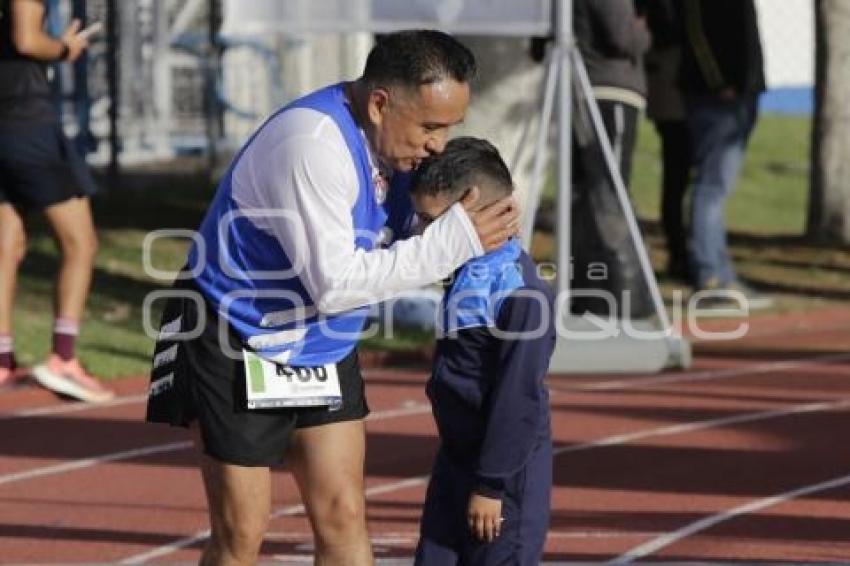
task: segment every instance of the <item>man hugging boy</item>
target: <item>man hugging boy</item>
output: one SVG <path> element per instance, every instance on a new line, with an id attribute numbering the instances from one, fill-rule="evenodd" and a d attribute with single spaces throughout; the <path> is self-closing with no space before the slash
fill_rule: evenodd
<path id="1" fill-rule="evenodd" d="M 539 565 L 548 528 L 552 477 L 552 448 L 548 393 L 544 381 L 555 342 L 553 292 L 537 275 L 536 267 L 515 237 L 498 249 L 464 264 L 450 280 L 441 307 L 441 321 L 432 374 L 427 387 L 441 442 L 428 487 L 415 563 L 426 566 L 511 564 Z M 514 187 L 509 171 L 495 147 L 485 140 L 466 137 L 451 139 L 443 152 L 424 161 L 414 174 L 410 193 L 421 224 L 428 224 L 475 187 L 482 207 L 511 193 Z"/>

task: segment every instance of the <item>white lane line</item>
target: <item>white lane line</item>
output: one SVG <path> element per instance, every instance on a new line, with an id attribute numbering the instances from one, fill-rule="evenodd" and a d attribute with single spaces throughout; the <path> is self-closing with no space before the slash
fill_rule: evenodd
<path id="1" fill-rule="evenodd" d="M 549 531 L 546 539 L 565 540 L 590 539 L 609 539 L 658 537 L 666 533 L 657 531 L 609 531 L 603 530 L 577 531 Z M 411 530 L 407 531 L 399 531 L 383 532 L 370 537 L 372 543 L 378 545 L 409 545 L 417 542 L 419 535 L 419 530 Z M 283 532 L 268 532 L 265 536 L 265 540 L 297 544 L 310 544 L 313 540 L 313 535 L 311 531 L 292 531 Z"/>
<path id="2" fill-rule="evenodd" d="M 573 385 L 552 389 L 557 392 L 573 390 L 588 391 L 602 391 L 635 388 L 662 384 L 717 379 L 725 379 L 742 375 L 767 373 L 773 371 L 782 371 L 796 369 L 810 365 L 817 365 L 833 362 L 850 360 L 850 353 L 841 353 L 816 356 L 778 362 L 772 362 L 722 370 L 707 370 L 692 372 L 680 372 L 658 376 L 639 377 Z M 106 403 L 94 404 L 75 402 L 4 413 L 0 412 L 0 420 L 38 416 L 71 413 L 139 403 L 146 401 L 148 396 L 144 394 L 119 397 Z"/>
<path id="3" fill-rule="evenodd" d="M 301 564 L 314 564 L 314 558 L 312 554 L 282 554 L 274 555 L 269 559 L 286 565 Z M 374 566 L 410 566 L 415 561 L 412 556 L 407 557 L 387 558 L 375 556 L 374 561 Z M 556 566 L 564 566 L 564 563 L 559 562 Z M 372 549 L 375 552 L 376 547 Z M 547 565 L 550 563 L 542 563 Z"/>
<path id="4" fill-rule="evenodd" d="M 144 402 L 147 400 L 147 394 L 134 395 L 119 397 L 103 403 L 96 403 L 70 402 L 31 409 L 27 409 L 6 413 L 0 413 L 0 420 L 5 420 L 38 416 L 65 414 L 120 406 Z"/>
<path id="5" fill-rule="evenodd" d="M 813 365 L 818 365 L 850 360 L 850 353 L 820 355 L 807 358 L 755 364 L 741 367 L 718 370 L 707 370 L 691 372 L 685 372 L 646 377 L 637 377 L 573 385 L 557 388 L 561 391 L 575 390 L 580 391 L 607 391 L 638 388 L 659 385 L 731 378 L 750 374 L 755 375 L 774 372 L 793 370 Z"/>
<path id="6" fill-rule="evenodd" d="M 391 418 L 407 416 L 428 413 L 430 414 L 431 410 L 430 403 L 415 402 L 396 409 L 390 409 L 370 414 L 367 418 L 366 421 L 379 420 L 383 420 Z"/>
<path id="7" fill-rule="evenodd" d="M 818 335 L 834 332 L 843 331 L 850 329 L 850 325 L 845 321 L 831 324 L 820 325 L 816 327 L 808 326 L 798 326 L 783 328 L 782 327 L 767 329 L 763 329 L 755 331 L 751 328 L 746 334 L 746 339 L 761 338 L 781 336 L 785 336 L 789 338 L 794 338 L 813 334 Z M 709 343 L 716 343 L 719 341 L 711 338 L 699 338 L 695 336 L 688 336 L 688 340 L 693 342 L 702 344 Z M 739 339 L 721 340 L 718 342 L 727 343 L 733 343 Z M 850 311 L 846 311 L 849 315 Z"/>
<path id="8" fill-rule="evenodd" d="M 181 441 L 172 443 L 139 448 L 82 459 L 72 461 L 54 465 L 30 469 L 19 472 L 7 474 L 0 476 L 0 485 L 4 485 L 9 483 L 78 470 L 105 463 L 131 459 L 139 457 L 185 449 L 192 446 L 192 441 Z"/>
<path id="9" fill-rule="evenodd" d="M 685 433 L 744 422 L 750 422 L 788 415 L 827 410 L 839 407 L 850 406 L 850 398 L 835 401 L 791 406 L 773 410 L 737 415 L 716 419 L 663 427 L 609 437 L 586 443 L 561 447 L 553 450 L 553 456 L 595 448 L 607 447 L 656 436 Z M 150 560 L 166 556 L 183 548 L 200 542 L 209 537 L 211 531 L 207 529 L 147 552 L 129 557 L 121 561 L 122 564 L 141 564 Z M 423 475 L 375 486 L 366 490 L 366 498 L 382 494 L 425 485 L 428 480 L 429 475 Z M 304 512 L 303 503 L 278 509 L 272 514 L 273 518 L 296 515 Z"/>
<path id="10" fill-rule="evenodd" d="M 192 441 L 180 441 L 171 443 L 138 448 L 75 460 L 58 464 L 34 468 L 18 472 L 0 475 L 0 485 L 78 470 L 106 463 L 127 460 L 148 455 L 187 449 L 192 447 Z M 377 420 L 429 413 L 431 406 L 427 403 L 416 403 L 405 407 L 376 412 L 370 415 L 366 420 Z"/>
<path id="11" fill-rule="evenodd" d="M 206 540 L 210 535 L 210 530 L 206 529 L 188 537 L 183 538 L 145 553 L 138 554 L 121 560 L 119 564 L 142 564 L 148 561 L 166 556 L 186 547 Z M 371 487 L 364 490 L 367 498 L 408 488 L 422 486 L 427 483 L 429 475 L 422 475 Z M 305 510 L 304 504 L 296 504 L 280 508 L 274 511 L 271 516 L 272 519 L 303 514 Z"/>
<path id="12" fill-rule="evenodd" d="M 759 511 L 772 506 L 786 502 L 793 499 L 844 486 L 850 484 L 850 474 L 819 483 L 805 486 L 773 496 L 757 500 L 705 518 L 694 522 L 680 529 L 660 536 L 636 547 L 608 562 L 608 564 L 628 564 L 651 554 L 682 539 L 714 526 L 720 523 L 739 516 Z"/>
<path id="13" fill-rule="evenodd" d="M 63 402 L 58 404 L 29 409 L 25 409 L 12 412 L 0 412 L 0 421 L 14 419 L 49 415 L 66 414 L 134 404 L 147 402 L 148 396 L 148 392 L 140 394 L 116 397 L 116 398 L 103 403 Z M 402 415 L 408 407 L 404 407 L 398 410 Z"/>
<path id="14" fill-rule="evenodd" d="M 287 543 L 293 545 L 292 551 L 298 554 L 281 554 L 272 556 L 272 560 L 313 563 L 315 548 L 312 532 L 307 531 L 295 531 L 291 532 L 266 533 L 264 539 Z M 644 531 L 627 532 L 623 531 L 548 531 L 546 540 L 564 540 L 572 542 L 578 540 L 611 540 L 645 538 L 659 536 L 664 533 Z M 419 531 L 410 530 L 399 532 L 386 532 L 369 538 L 378 564 L 380 564 L 380 554 L 385 554 L 394 549 L 399 550 L 415 547 L 419 538 Z M 406 560 L 398 557 L 391 560 L 397 560 L 399 564 L 409 565 L 414 558 L 410 557 Z"/>
<path id="15" fill-rule="evenodd" d="M 736 424 L 765 420 L 778 417 L 850 407 L 850 399 L 838 399 L 840 400 L 787 406 L 782 408 L 728 416 L 719 418 L 667 426 L 611 436 L 593 441 L 557 448 L 553 451 L 555 455 L 582 451 L 595 448 L 619 445 L 647 438 L 689 433 Z"/>
<path id="16" fill-rule="evenodd" d="M 559 393 L 572 390 L 587 391 L 602 391 L 637 388 L 661 384 L 718 379 L 725 379 L 750 374 L 758 374 L 796 369 L 810 365 L 818 365 L 833 362 L 850 360 L 850 353 L 841 353 L 815 356 L 808 358 L 765 363 L 721 370 L 707 370 L 692 372 L 680 372 L 666 375 L 612 380 L 553 388 L 553 392 Z M 0 420 L 48 415 L 63 414 L 141 403 L 147 400 L 147 393 L 121 397 L 104 403 L 94 404 L 75 402 L 4 413 L 0 413 Z"/>

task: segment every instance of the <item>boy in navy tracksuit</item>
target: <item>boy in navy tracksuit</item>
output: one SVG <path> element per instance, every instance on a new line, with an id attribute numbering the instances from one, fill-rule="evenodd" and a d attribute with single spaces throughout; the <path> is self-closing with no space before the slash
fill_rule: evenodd
<path id="1" fill-rule="evenodd" d="M 552 289 L 537 276 L 535 266 L 515 238 L 496 250 L 466 263 L 453 275 L 442 304 L 442 332 L 437 343 L 433 372 L 427 386 L 441 440 L 425 502 L 416 557 L 416 565 L 479 565 L 502 564 L 538 565 L 548 529 L 552 471 L 552 450 L 548 393 L 543 382 L 555 342 Z M 444 152 L 423 162 L 414 176 L 410 195 L 422 223 L 432 221 L 473 187 L 479 188 L 481 206 L 512 192 L 512 177 L 497 151 L 488 141 L 472 138 L 457 138 L 448 143 Z"/>

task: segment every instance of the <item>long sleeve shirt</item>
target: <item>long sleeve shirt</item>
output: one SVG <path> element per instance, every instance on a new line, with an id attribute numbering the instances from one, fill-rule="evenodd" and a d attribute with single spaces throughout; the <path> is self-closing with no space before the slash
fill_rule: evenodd
<path id="1" fill-rule="evenodd" d="M 418 236 L 397 240 L 411 214 L 404 215 L 404 203 L 412 211 L 402 174 L 394 175 L 388 191 L 374 153 L 353 116 L 342 84 L 336 84 L 298 99 L 267 120 L 243 147 L 224 176 L 191 249 L 188 262 L 194 281 L 208 303 L 228 320 L 245 344 L 267 360 L 294 365 L 318 366 L 339 361 L 353 349 L 360 337 L 367 306 L 444 278 L 465 261 L 484 252 L 471 221 L 460 204 L 456 204 Z"/>

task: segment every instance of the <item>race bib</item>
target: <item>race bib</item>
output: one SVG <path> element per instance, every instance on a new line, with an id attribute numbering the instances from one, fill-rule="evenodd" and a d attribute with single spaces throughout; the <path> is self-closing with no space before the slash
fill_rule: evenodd
<path id="1" fill-rule="evenodd" d="M 271 362 L 247 350 L 243 350 L 246 375 L 246 388 L 247 408 L 252 409 L 294 407 L 313 407 L 326 406 L 331 410 L 337 409 L 343 404 L 336 364 L 314 367 L 294 367 Z"/>

